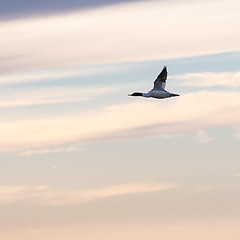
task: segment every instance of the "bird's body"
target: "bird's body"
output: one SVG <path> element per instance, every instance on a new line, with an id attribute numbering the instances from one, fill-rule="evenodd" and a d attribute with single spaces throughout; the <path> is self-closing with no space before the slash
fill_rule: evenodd
<path id="1" fill-rule="evenodd" d="M 180 96 L 177 94 L 171 93 L 165 90 L 167 75 L 167 69 L 165 65 L 163 69 L 161 72 L 158 76 L 156 80 L 154 81 L 154 85 L 153 89 L 146 93 L 134 92 L 133 94 L 129 94 L 129 96 L 140 96 L 148 98 L 150 97 L 153 98 L 162 99 L 171 97 Z"/>
<path id="2" fill-rule="evenodd" d="M 155 90 L 156 91 L 152 90 L 147 93 L 143 93 L 142 96 L 145 97 L 159 98 L 160 99 L 171 97 L 171 93 L 168 92 L 164 90 L 159 91 Z"/>

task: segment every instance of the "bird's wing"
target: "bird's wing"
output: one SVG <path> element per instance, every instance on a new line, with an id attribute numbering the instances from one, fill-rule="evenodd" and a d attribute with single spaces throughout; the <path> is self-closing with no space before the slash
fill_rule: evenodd
<path id="1" fill-rule="evenodd" d="M 154 82 L 154 86 L 152 90 L 161 90 L 165 89 L 167 76 L 167 68 L 165 65 L 163 69 L 161 72 L 158 76 L 156 80 Z"/>

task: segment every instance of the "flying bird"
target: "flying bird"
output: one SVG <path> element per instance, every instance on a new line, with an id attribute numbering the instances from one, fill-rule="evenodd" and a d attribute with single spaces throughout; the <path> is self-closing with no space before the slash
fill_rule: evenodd
<path id="1" fill-rule="evenodd" d="M 166 83 L 167 77 L 167 68 L 165 65 L 163 69 L 161 72 L 158 76 L 156 80 L 154 81 L 154 85 L 153 89 L 146 93 L 135 92 L 131 94 L 127 95 L 130 96 L 140 96 L 149 98 L 150 97 L 159 99 L 163 99 L 166 98 L 179 96 L 178 94 L 172 93 L 169 92 L 165 90 Z"/>

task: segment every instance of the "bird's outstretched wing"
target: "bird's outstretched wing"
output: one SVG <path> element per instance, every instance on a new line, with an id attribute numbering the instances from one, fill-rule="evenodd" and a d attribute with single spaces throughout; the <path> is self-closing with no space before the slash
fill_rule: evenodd
<path id="1" fill-rule="evenodd" d="M 156 80 L 154 82 L 154 86 L 152 90 L 160 90 L 165 89 L 167 76 L 167 68 L 165 65 L 163 69 L 161 72 L 158 76 Z"/>

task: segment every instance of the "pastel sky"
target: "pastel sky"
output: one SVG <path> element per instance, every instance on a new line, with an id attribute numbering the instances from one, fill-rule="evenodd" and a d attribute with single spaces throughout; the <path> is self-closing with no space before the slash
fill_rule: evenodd
<path id="1" fill-rule="evenodd" d="M 168 240 L 240 240 L 240 147 L 240 39 L 239 22 L 240 2 L 236 0 L 174 0 L 136 1 L 118 0 L 64 1 L 60 0 L 26 1 L 15 0 L 11 1 L 1 1 L 0 18 L 0 180 L 0 239 L 9 240 L 129 240 L 161 239 Z M 143 92 L 150 90 L 156 77 L 166 64 L 168 71 L 167 90 L 180 94 L 180 97 L 161 100 L 127 96 L 135 91 Z"/>

